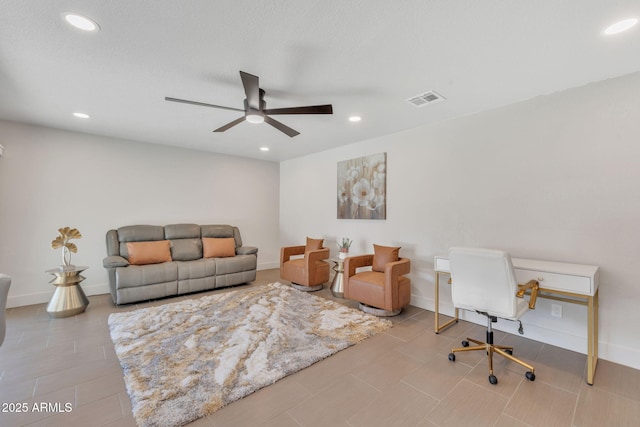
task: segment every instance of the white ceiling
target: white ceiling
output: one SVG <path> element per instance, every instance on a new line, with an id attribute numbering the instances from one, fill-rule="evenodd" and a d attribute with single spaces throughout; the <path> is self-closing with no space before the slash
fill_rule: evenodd
<path id="1" fill-rule="evenodd" d="M 0 0 L 0 118 L 56 128 L 275 161 L 289 159 L 418 126 L 461 116 L 640 70 L 640 25 L 617 36 L 603 36 L 604 27 L 624 18 L 640 16 L 639 0 L 484 0 L 261 0 L 110 0 Z M 244 96 L 239 69 L 258 76 L 269 108 L 332 103 L 334 115 L 276 116 L 278 120 L 302 133 L 293 139 L 266 124 L 242 123 L 222 134 L 211 131 L 243 115 L 237 112 L 166 102 L 165 95 L 242 109 Z M 62 18 L 62 12 L 79 12 L 97 21 L 102 29 L 96 33 L 84 33 L 69 26 Z M 409 104 L 405 99 L 434 89 L 448 100 L 419 109 Z M 92 115 L 87 121 L 71 116 L 77 110 Z M 362 122 L 352 124 L 347 118 L 354 113 L 362 116 Z M 258 150 L 262 145 L 271 148 L 267 154 Z"/>

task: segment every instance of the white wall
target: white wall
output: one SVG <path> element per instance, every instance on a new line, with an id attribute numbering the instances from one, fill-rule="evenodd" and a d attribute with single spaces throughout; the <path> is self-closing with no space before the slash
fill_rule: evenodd
<path id="1" fill-rule="evenodd" d="M 600 357 L 640 369 L 640 335 L 636 331 L 640 318 L 640 289 L 636 270 L 640 246 L 640 72 L 431 126 L 419 128 L 284 162 L 280 166 L 280 214 L 281 244 L 302 242 L 305 236 L 322 237 L 331 241 L 340 236 L 354 238 L 352 253 L 372 253 L 372 243 L 402 246 L 401 255 L 412 259 L 412 304 L 432 310 L 434 285 L 433 256 L 447 253 L 449 246 L 462 245 L 492 247 L 507 250 L 515 257 L 597 265 L 601 267 L 599 339 Z M 379 152 L 387 152 L 387 221 L 336 220 L 336 162 Z M 536 312 L 526 315 L 526 336 L 586 353 L 586 307 L 563 303 L 563 319 L 551 318 L 549 300 L 540 300 Z M 444 312 L 452 313 L 450 294 L 444 291 Z M 333 256 L 337 247 L 331 243 Z"/>
<path id="2" fill-rule="evenodd" d="M 279 254 L 278 237 L 278 198 L 279 165 L 275 163 L 64 131 L 0 121 L 0 141 L 5 148 L 4 154 L 0 159 L 0 271 L 13 277 L 8 303 L 8 307 L 48 302 L 54 290 L 45 271 L 61 264 L 60 250 L 52 250 L 50 246 L 60 227 L 68 226 L 78 228 L 84 237 L 74 241 L 78 247 L 78 254 L 72 254 L 72 264 L 89 266 L 82 286 L 88 294 L 108 293 L 106 270 L 102 266 L 102 259 L 106 256 L 105 233 L 109 229 L 131 224 L 152 224 L 161 225 L 173 223 L 227 224 L 238 225 L 245 245 L 258 246 L 258 269 L 277 267 Z"/>

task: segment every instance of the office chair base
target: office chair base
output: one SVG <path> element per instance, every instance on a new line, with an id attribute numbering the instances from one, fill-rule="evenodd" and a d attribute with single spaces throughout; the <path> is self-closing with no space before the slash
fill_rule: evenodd
<path id="1" fill-rule="evenodd" d="M 398 315 L 403 310 L 401 308 L 394 310 L 387 310 L 374 307 L 361 303 L 359 305 L 359 309 L 364 312 L 370 314 L 380 317 L 390 317 Z"/>
<path id="2" fill-rule="evenodd" d="M 530 381 L 534 381 L 535 379 L 534 367 L 521 360 L 516 358 L 512 355 L 513 351 L 513 347 L 496 345 L 489 343 L 485 343 L 481 341 L 470 338 L 468 338 L 461 343 L 463 347 L 452 349 L 448 356 L 449 361 L 455 362 L 456 358 L 455 353 L 458 352 L 483 350 L 487 352 L 489 363 L 489 382 L 493 385 L 498 384 L 498 379 L 493 373 L 493 354 L 496 353 L 530 370 L 525 373 L 525 377 Z M 469 341 L 477 345 L 471 346 L 470 347 Z M 492 341 L 492 333 L 489 337 L 491 338 L 489 341 Z"/>
<path id="3" fill-rule="evenodd" d="M 293 282 L 291 282 L 291 286 L 296 289 L 300 291 L 307 292 L 311 292 L 318 291 L 323 289 L 323 284 L 322 284 L 311 286 L 300 285 Z"/>

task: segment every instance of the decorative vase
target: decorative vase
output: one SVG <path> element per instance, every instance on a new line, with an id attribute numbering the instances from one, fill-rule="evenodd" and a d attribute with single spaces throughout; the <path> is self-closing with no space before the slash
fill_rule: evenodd
<path id="1" fill-rule="evenodd" d="M 339 254 L 339 258 L 341 259 L 345 259 L 348 255 L 348 251 L 344 250 L 340 250 Z"/>
<path id="2" fill-rule="evenodd" d="M 62 258 L 63 266 L 70 266 L 71 254 L 71 253 L 68 247 L 64 246 L 63 247 L 62 254 Z"/>

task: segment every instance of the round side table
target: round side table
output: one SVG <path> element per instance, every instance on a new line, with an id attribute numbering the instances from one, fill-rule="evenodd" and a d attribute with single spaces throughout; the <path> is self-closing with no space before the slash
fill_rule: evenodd
<path id="1" fill-rule="evenodd" d="M 79 284 L 86 278 L 79 274 L 89 267 L 77 266 L 69 266 L 65 268 L 62 267 L 45 271 L 55 276 L 49 283 L 53 284 L 56 288 L 52 298 L 47 307 L 47 311 L 52 318 L 61 318 L 73 316 L 84 312 L 89 304 L 89 301 Z"/>
<path id="2" fill-rule="evenodd" d="M 330 260 L 335 264 L 333 268 L 335 272 L 330 289 L 334 297 L 344 298 L 344 286 L 343 282 L 344 278 L 344 259 L 335 258 Z"/>

